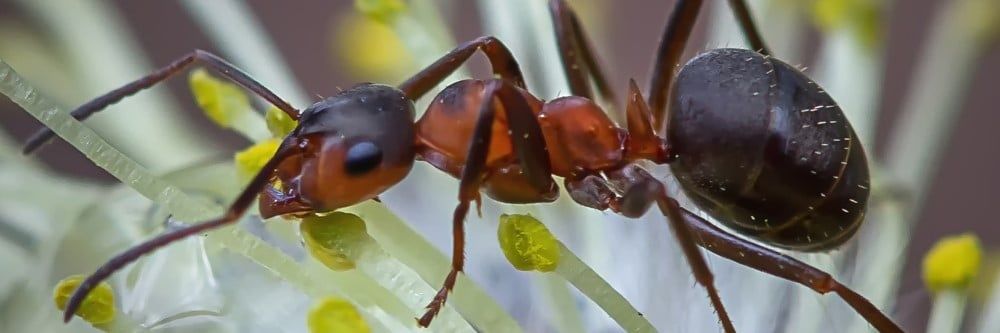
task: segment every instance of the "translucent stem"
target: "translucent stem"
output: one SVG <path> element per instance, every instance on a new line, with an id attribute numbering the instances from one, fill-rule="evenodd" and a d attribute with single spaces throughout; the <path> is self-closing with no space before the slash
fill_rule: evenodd
<path id="1" fill-rule="evenodd" d="M 558 332 L 585 332 L 581 314 L 575 302 L 575 298 L 569 291 L 566 280 L 557 275 L 548 274 L 536 275 L 536 280 L 541 284 L 544 291 L 550 304 L 550 308 L 553 309 L 553 324 L 557 329 Z"/>
<path id="2" fill-rule="evenodd" d="M 970 29 L 967 15 L 978 0 L 950 1 L 936 19 L 925 47 L 922 51 L 912 83 L 902 108 L 897 127 L 890 137 L 884 175 L 891 178 L 895 185 L 911 190 L 914 198 L 913 207 L 921 207 L 926 193 L 926 187 L 936 173 L 941 155 L 962 108 L 962 102 L 975 71 L 977 61 L 987 44 L 980 34 Z M 998 10 L 995 4 L 991 10 Z"/>
<path id="3" fill-rule="evenodd" d="M 379 204 L 369 201 L 343 210 L 357 214 L 365 220 L 369 233 L 385 251 L 413 270 L 432 286 L 438 286 L 442 283 L 450 268 L 449 258 L 397 217 Z M 447 301 L 467 320 L 478 329 L 487 332 L 520 332 L 521 330 L 517 323 L 500 305 L 464 274 L 460 274 L 454 291 Z"/>
<path id="4" fill-rule="evenodd" d="M 945 333 L 958 332 L 961 327 L 963 317 L 967 301 L 968 295 L 960 290 L 944 290 L 935 295 L 926 332 Z"/>
<path id="5" fill-rule="evenodd" d="M 560 263 L 554 272 L 565 279 L 594 302 L 627 332 L 656 332 L 655 328 L 620 294 L 575 255 L 560 243 Z"/>
<path id="6" fill-rule="evenodd" d="M 424 308 L 429 303 L 436 293 L 438 287 L 429 285 L 415 272 L 387 253 L 371 237 L 366 237 L 358 243 L 352 245 L 352 250 L 348 256 L 356 262 L 357 269 L 373 279 L 385 288 L 389 290 L 411 309 L 417 310 L 411 314 L 411 319 L 421 316 Z M 475 329 L 460 316 L 450 304 L 446 304 L 431 324 L 430 328 L 436 331 L 457 332 L 475 332 Z M 415 324 L 415 321 L 411 321 L 411 325 Z"/>
<path id="7" fill-rule="evenodd" d="M 413 305 L 404 303 L 395 295 L 378 284 L 367 275 L 357 271 L 341 272 L 334 272 L 315 262 L 311 262 L 303 264 L 292 261 L 282 252 L 239 228 L 238 227 L 207 234 L 211 244 L 229 249 L 248 258 L 279 276 L 284 280 L 294 285 L 314 299 L 331 295 L 340 295 L 348 299 L 368 315 L 385 321 L 390 318 L 393 323 L 385 323 L 390 326 L 402 326 L 411 329 L 415 328 Z"/>
<path id="8" fill-rule="evenodd" d="M 1000 328 L 1000 286 L 1000 274 L 995 274 L 992 278 L 993 280 L 991 285 L 993 286 L 991 293 L 986 300 L 984 305 L 979 314 L 979 322 L 976 332 L 983 333 L 996 332 L 997 328 Z"/>

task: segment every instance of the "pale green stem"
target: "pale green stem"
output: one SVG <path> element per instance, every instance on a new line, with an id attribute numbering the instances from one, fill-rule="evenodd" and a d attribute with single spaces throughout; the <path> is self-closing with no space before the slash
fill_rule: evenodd
<path id="1" fill-rule="evenodd" d="M 346 253 L 357 265 L 357 269 L 369 276 L 381 285 L 394 293 L 402 302 L 415 311 L 411 316 L 411 324 L 417 324 L 412 318 L 423 316 L 423 311 L 437 293 L 437 288 L 427 284 L 418 274 L 387 253 L 370 237 L 365 237 L 358 243 L 352 244 L 351 250 Z M 474 332 L 475 330 L 469 323 L 465 322 L 448 302 L 446 305 L 434 319 L 429 328 L 435 331 L 454 332 Z M 411 329 L 417 329 L 414 325 Z"/>
<path id="2" fill-rule="evenodd" d="M 986 300 L 984 306 L 979 314 L 979 320 L 976 333 L 993 333 L 1000 330 L 1000 274 L 995 274 L 993 277 L 991 294 Z"/>
<path id="3" fill-rule="evenodd" d="M 278 95 L 286 99 L 294 106 L 301 109 L 311 105 L 313 99 L 303 93 L 305 91 L 298 83 L 270 37 L 244 2 L 239 0 L 183 0 L 181 2 L 196 21 L 228 59 Z"/>
<path id="4" fill-rule="evenodd" d="M 914 208 L 921 207 L 927 191 L 925 189 L 936 173 L 941 155 L 963 106 L 962 102 L 975 71 L 977 62 L 988 43 L 968 27 L 965 14 L 976 0 L 950 1 L 937 17 L 918 62 L 912 83 L 898 118 L 897 128 L 889 139 L 888 157 L 884 166 L 884 176 L 895 185 L 911 191 Z M 914 222 L 914 217 L 919 216 L 919 209 L 915 209 L 913 215 L 907 221 Z"/>
<path id="5" fill-rule="evenodd" d="M 81 103 L 145 75 L 151 72 L 153 67 L 147 62 L 143 52 L 114 8 L 104 1 L 96 0 L 62 1 L 42 0 L 20 0 L 16 2 L 39 20 L 52 34 L 66 52 L 66 59 L 80 78 L 79 99 L 70 102 Z M 92 122 L 107 137 L 141 163 L 155 169 L 174 169 L 204 159 L 213 154 L 213 142 L 202 138 L 200 134 L 185 124 L 177 106 L 162 89 L 152 89 L 128 98 L 102 112 L 110 116 L 96 115 Z"/>
<path id="6" fill-rule="evenodd" d="M 367 314 L 390 326 L 402 326 L 411 330 L 415 328 L 415 324 L 412 304 L 405 304 L 395 295 L 376 283 L 370 276 L 357 271 L 335 272 L 312 260 L 304 264 L 292 261 L 281 251 L 273 247 L 264 245 L 260 240 L 237 227 L 208 234 L 208 239 L 219 246 L 230 249 L 250 259 L 279 276 L 285 281 L 297 286 L 308 286 L 310 288 L 300 289 L 314 299 L 331 295 L 341 295 L 348 299 Z"/>
<path id="7" fill-rule="evenodd" d="M 413 270 L 432 286 L 440 286 L 450 269 L 450 262 L 444 254 L 392 213 L 379 204 L 368 201 L 342 210 L 356 214 L 364 218 L 369 233 L 385 251 Z M 464 274 L 460 274 L 454 290 L 448 301 L 465 318 L 478 329 L 488 332 L 520 332 L 521 330 L 516 321 L 494 300 Z"/>
<path id="8" fill-rule="evenodd" d="M 555 273 L 559 275 L 568 281 L 581 292 L 594 302 L 627 332 L 657 332 L 648 320 L 637 310 L 619 293 L 561 243 L 559 243 L 560 249 L 560 262 L 556 269 Z"/>
<path id="9" fill-rule="evenodd" d="M 575 298 L 569 291 L 566 280 L 559 276 L 548 274 L 543 274 L 534 276 L 536 282 L 540 284 L 546 295 L 549 302 L 549 307 L 553 310 L 552 323 L 558 332 L 585 332 L 580 311 L 575 303 Z"/>
<path id="10" fill-rule="evenodd" d="M 963 290 L 952 290 L 950 289 L 941 291 L 934 295 L 934 299 L 926 332 L 943 333 L 959 332 L 961 327 L 968 296 Z"/>

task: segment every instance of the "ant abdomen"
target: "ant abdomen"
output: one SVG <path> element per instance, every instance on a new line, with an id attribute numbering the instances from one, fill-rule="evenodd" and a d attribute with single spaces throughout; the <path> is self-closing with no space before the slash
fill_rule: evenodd
<path id="1" fill-rule="evenodd" d="M 869 174 L 864 153 L 852 128 L 839 107 L 825 91 L 795 68 L 781 61 L 745 49 L 716 49 L 694 58 L 680 70 L 674 86 L 667 131 L 676 160 L 670 167 L 688 196 L 704 210 L 721 222 L 746 235 L 775 246 L 803 251 L 824 250 L 843 243 L 855 232 L 863 219 L 868 193 Z"/>

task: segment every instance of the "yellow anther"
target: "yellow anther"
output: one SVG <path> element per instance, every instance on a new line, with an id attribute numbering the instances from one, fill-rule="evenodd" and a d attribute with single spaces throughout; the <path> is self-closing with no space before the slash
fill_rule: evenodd
<path id="1" fill-rule="evenodd" d="M 995 40 L 1000 33 L 1000 3 L 992 0 L 965 0 L 956 4 L 957 8 L 955 14 L 963 28 L 973 35 L 980 43 L 988 43 Z"/>
<path id="2" fill-rule="evenodd" d="M 982 250 L 978 239 L 975 235 L 967 233 L 961 235 L 943 238 L 934 245 L 924 258 L 923 263 L 923 278 L 927 288 L 936 292 L 945 289 L 965 289 L 978 273 L 981 264 Z"/>
<path id="3" fill-rule="evenodd" d="M 360 12 L 372 19 L 385 23 L 391 23 L 397 16 L 407 10 L 406 3 L 402 0 L 355 0 L 355 8 Z"/>
<path id="4" fill-rule="evenodd" d="M 267 127 L 274 137 L 282 138 L 289 134 L 297 125 L 297 121 L 293 119 L 284 112 L 276 107 L 272 106 L 267 109 L 265 116 Z"/>
<path id="5" fill-rule="evenodd" d="M 200 68 L 191 72 L 189 79 L 189 85 L 198 105 L 211 120 L 223 128 L 231 128 L 238 117 L 243 115 L 240 113 L 252 112 L 252 110 L 248 96 L 237 86 L 211 76 L 206 70 Z"/>
<path id="6" fill-rule="evenodd" d="M 306 245 L 312 256 L 331 269 L 337 271 L 349 270 L 355 267 L 354 261 L 350 259 L 349 253 L 357 249 L 368 237 L 364 220 L 356 215 L 340 212 L 335 212 L 325 216 L 314 215 L 303 219 L 300 225 L 300 230 Z"/>
<path id="7" fill-rule="evenodd" d="M 370 332 L 369 327 L 353 305 L 345 300 L 332 297 L 328 297 L 320 300 L 309 312 L 307 322 L 310 333 L 365 333 Z"/>
<path id="8" fill-rule="evenodd" d="M 814 0 L 812 9 L 813 19 L 818 27 L 827 31 L 846 28 L 851 30 L 859 41 L 868 47 L 874 47 L 882 37 L 883 24 L 882 20 L 883 16 L 882 12 L 884 4 L 880 1 L 866 0 Z"/>
<path id="9" fill-rule="evenodd" d="M 260 171 L 267 162 L 275 153 L 281 141 L 278 139 L 269 139 L 260 142 L 239 152 L 234 155 L 234 160 L 237 170 L 237 175 L 242 182 L 247 182 Z"/>
<path id="10" fill-rule="evenodd" d="M 75 314 L 93 325 L 105 324 L 114 320 L 116 310 L 115 309 L 114 293 L 109 284 L 104 281 L 91 291 L 91 292 L 84 300 Z M 62 280 L 55 286 L 53 293 L 53 299 L 58 309 L 65 310 L 66 304 L 73 293 L 85 277 L 81 275 L 73 275 Z"/>
<path id="11" fill-rule="evenodd" d="M 529 215 L 501 215 L 498 231 L 499 242 L 504 254 L 508 260 L 517 270 L 537 270 L 543 272 L 549 272 L 555 270 L 559 263 L 560 257 L 560 249 L 558 241 L 540 221 Z"/>
<path id="12" fill-rule="evenodd" d="M 401 39 L 391 27 L 355 13 L 350 13 L 339 20 L 335 26 L 334 42 L 330 43 L 332 53 L 343 59 L 336 62 L 347 64 L 346 68 L 352 76 L 366 80 L 395 81 L 403 79 L 414 68 L 414 60 Z"/>

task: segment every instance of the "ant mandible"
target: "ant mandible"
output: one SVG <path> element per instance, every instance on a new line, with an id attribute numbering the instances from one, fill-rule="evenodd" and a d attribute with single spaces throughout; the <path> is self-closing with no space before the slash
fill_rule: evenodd
<path id="1" fill-rule="evenodd" d="M 735 331 L 713 283 L 713 277 L 698 246 L 746 266 L 808 287 L 819 293 L 835 292 L 880 332 L 901 332 L 900 328 L 869 301 L 820 270 L 761 245 L 741 239 L 680 207 L 666 190 L 665 185 L 634 162 L 644 160 L 669 165 L 685 193 L 705 212 L 735 231 L 769 245 L 796 251 L 820 251 L 841 245 L 856 232 L 864 217 L 869 179 L 866 157 L 853 130 L 836 103 L 800 71 L 770 56 L 743 0 L 728 0 L 752 49 L 717 49 L 698 55 L 673 75 L 703 0 L 677 0 L 658 49 L 648 104 L 631 80 L 626 103 L 627 130 L 616 126 L 593 100 L 588 80 L 592 79 L 604 100 L 616 100 L 573 11 L 561 0 L 551 0 L 550 7 L 564 69 L 573 95 L 543 102 L 528 92 L 517 61 L 499 40 L 484 36 L 461 45 L 396 88 L 377 84 L 360 84 L 299 111 L 241 71 L 216 56 L 198 49 L 149 75 L 92 100 L 71 112 L 80 120 L 126 97 L 162 81 L 199 61 L 267 100 L 300 123 L 281 143 L 278 150 L 220 218 L 167 232 L 133 247 L 108 261 L 81 284 L 66 305 L 64 320 L 69 320 L 87 294 L 101 281 L 134 260 L 172 242 L 238 221 L 258 194 L 261 217 L 296 216 L 331 211 L 372 199 L 404 178 L 418 158 L 460 179 L 459 202 L 453 214 L 453 258 L 450 273 L 418 322 L 426 327 L 443 306 L 464 264 L 464 219 L 473 201 L 480 203 L 480 189 L 497 201 L 509 203 L 549 203 L 558 197 L 558 187 L 551 176 L 561 176 L 572 199 L 583 206 L 638 218 L 655 203 L 666 218 L 698 283 L 705 288 L 726 332 Z M 486 55 L 497 79 L 459 81 L 444 89 L 415 123 L 414 103 L 478 51 Z M 52 137 L 52 131 L 44 128 L 25 144 L 27 154 Z M 667 124 L 663 139 L 655 134 Z"/>

